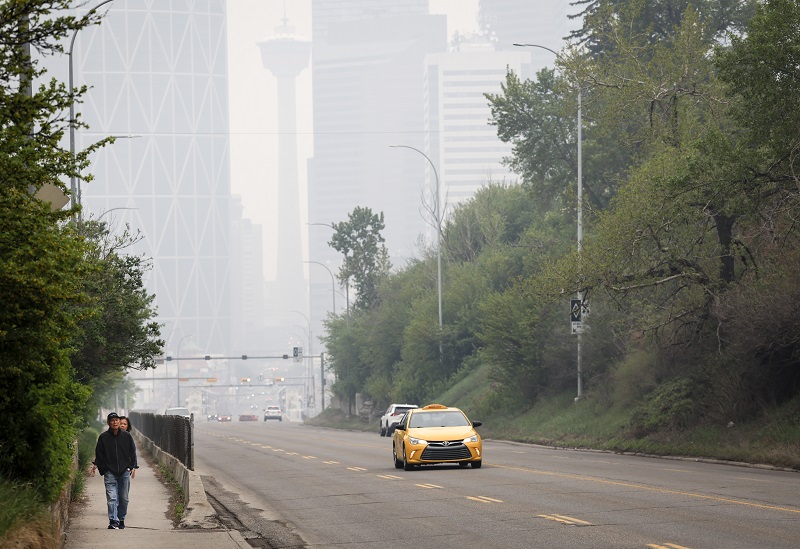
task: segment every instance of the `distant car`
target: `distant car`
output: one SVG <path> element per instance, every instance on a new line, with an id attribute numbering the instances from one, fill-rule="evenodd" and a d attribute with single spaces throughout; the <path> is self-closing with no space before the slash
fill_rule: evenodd
<path id="1" fill-rule="evenodd" d="M 282 422 L 282 412 L 279 406 L 267 406 L 264 413 L 264 421 L 269 421 L 267 420 L 275 419 Z"/>
<path id="2" fill-rule="evenodd" d="M 392 449 L 395 467 L 410 471 L 419 465 L 447 463 L 457 463 L 461 468 L 470 465 L 474 468 L 480 468 L 482 464 L 482 439 L 474 429 L 482 424 L 478 421 L 470 421 L 461 409 L 437 404 L 431 404 L 421 408 L 409 410 L 394 430 Z"/>
<path id="3" fill-rule="evenodd" d="M 182 407 L 172 407 L 165 410 L 165 415 L 175 415 L 190 418 L 191 414 L 188 408 Z"/>
<path id="4" fill-rule="evenodd" d="M 245 421 L 258 421 L 258 417 L 256 415 L 252 414 L 240 414 L 239 416 L 239 420 L 240 422 Z"/>
<path id="5" fill-rule="evenodd" d="M 403 415 L 409 410 L 417 408 L 419 406 L 412 404 L 391 404 L 379 421 L 380 425 L 380 436 L 391 436 L 394 428 L 400 420 Z"/>
<path id="6" fill-rule="evenodd" d="M 231 420 L 232 419 L 230 414 L 219 414 L 217 420 L 220 422 L 230 422 Z"/>
<path id="7" fill-rule="evenodd" d="M 210 421 L 218 421 L 219 417 L 217 414 L 210 414 L 207 416 L 207 420 Z"/>

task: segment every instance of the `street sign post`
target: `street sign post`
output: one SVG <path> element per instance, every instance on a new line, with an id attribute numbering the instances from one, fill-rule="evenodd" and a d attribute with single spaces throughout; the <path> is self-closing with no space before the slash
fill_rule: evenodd
<path id="1" fill-rule="evenodd" d="M 570 310 L 571 334 L 577 334 L 581 333 L 582 329 L 582 300 L 578 299 L 571 299 L 570 302 Z"/>

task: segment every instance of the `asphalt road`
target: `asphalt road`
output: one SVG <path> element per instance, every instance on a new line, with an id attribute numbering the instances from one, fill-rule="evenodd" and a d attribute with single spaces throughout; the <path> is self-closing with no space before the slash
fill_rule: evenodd
<path id="1" fill-rule="evenodd" d="M 800 473 L 697 462 L 545 448 L 485 440 L 483 469 L 429 466 L 409 472 L 395 469 L 391 455 L 391 439 L 368 433 L 316 428 L 284 422 L 261 422 L 198 423 L 196 427 L 195 461 L 213 504 L 223 507 L 230 520 L 255 547 L 343 547 L 366 548 L 411 547 L 456 548 L 474 547 L 572 549 L 582 548 L 723 549 L 797 549 L 800 545 Z"/>

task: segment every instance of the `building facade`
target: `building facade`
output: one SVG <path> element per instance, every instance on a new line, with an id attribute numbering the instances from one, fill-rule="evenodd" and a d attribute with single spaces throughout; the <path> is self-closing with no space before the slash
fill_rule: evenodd
<path id="1" fill-rule="evenodd" d="M 90 169 L 95 180 L 82 185 L 81 201 L 85 218 L 101 218 L 120 228 L 127 222 L 144 237 L 130 252 L 152 257 L 152 267 L 145 285 L 154 296 L 168 355 L 176 353 L 179 342 L 210 354 L 227 354 L 231 349 L 230 205 L 226 12 L 225 1 L 201 2 L 186 0 L 118 0 L 103 7 L 107 12 L 101 25 L 81 30 L 76 36 L 73 52 L 75 86 L 90 86 L 77 110 L 90 129 L 78 129 L 75 140 L 77 151 L 107 136 L 118 136 L 117 141 L 94 155 Z"/>

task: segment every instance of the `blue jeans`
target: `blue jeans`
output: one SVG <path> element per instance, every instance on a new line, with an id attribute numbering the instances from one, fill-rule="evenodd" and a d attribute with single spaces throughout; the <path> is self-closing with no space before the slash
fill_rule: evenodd
<path id="1" fill-rule="evenodd" d="M 105 473 L 104 480 L 108 510 L 109 521 L 124 521 L 127 513 L 130 482 L 130 472 L 126 470 L 122 475 L 116 475 L 110 472 Z"/>

